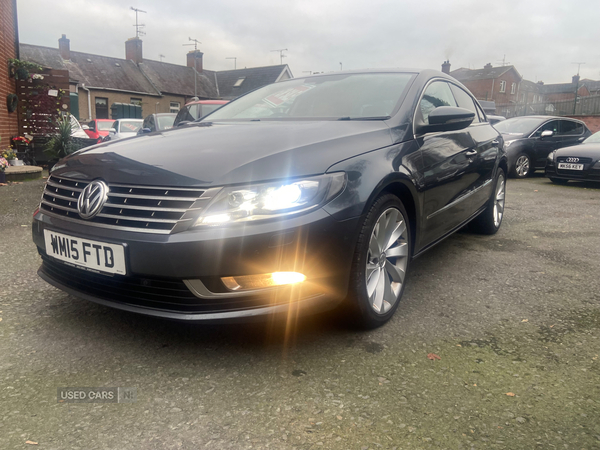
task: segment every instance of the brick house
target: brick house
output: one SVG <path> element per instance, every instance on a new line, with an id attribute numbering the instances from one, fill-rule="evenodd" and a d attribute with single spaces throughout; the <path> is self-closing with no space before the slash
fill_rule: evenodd
<path id="1" fill-rule="evenodd" d="M 0 0 L 0 110 L 0 136 L 2 140 L 0 143 L 0 147 L 7 147 L 9 144 L 9 138 L 18 134 L 18 117 L 16 112 L 9 113 L 7 105 L 7 95 L 16 93 L 16 86 L 14 78 L 10 78 L 8 70 L 7 59 L 14 59 L 19 57 L 17 10 L 16 0 Z"/>
<path id="2" fill-rule="evenodd" d="M 578 74 L 572 77 L 572 83 L 546 84 L 541 85 L 541 91 L 544 95 L 546 101 L 551 103 L 554 102 L 566 101 L 575 99 L 575 92 L 577 89 L 577 97 L 585 97 L 590 96 L 590 91 L 585 83 L 580 82 Z"/>
<path id="3" fill-rule="evenodd" d="M 498 67 L 494 67 L 489 63 L 485 65 L 482 69 L 474 69 L 460 68 L 450 72 L 450 64 L 447 60 L 442 67 L 442 71 L 449 74 L 465 85 L 478 100 L 482 100 L 493 101 L 497 104 L 501 104 L 518 103 L 519 89 L 522 78 L 514 66 L 510 65 Z"/>
<path id="4" fill-rule="evenodd" d="M 287 65 L 225 71 L 220 72 L 207 70 L 203 67 L 203 53 L 196 49 L 186 54 L 186 66 L 144 59 L 142 39 L 132 38 L 125 42 L 125 58 L 117 58 L 72 51 L 70 47 L 70 41 L 64 34 L 59 40 L 59 48 L 54 48 L 24 44 L 20 44 L 21 58 L 53 69 L 65 69 L 69 71 L 71 95 L 76 99 L 77 108 L 71 108 L 74 115 L 82 122 L 98 118 L 110 118 L 110 108 L 113 103 L 141 104 L 143 117 L 153 113 L 176 112 L 193 98 L 206 99 L 234 98 L 248 91 L 292 76 Z M 226 95 L 219 91 L 223 88 Z"/>
<path id="5" fill-rule="evenodd" d="M 59 48 L 54 48 L 25 44 L 20 45 L 21 58 L 54 69 L 66 69 L 69 73 L 71 95 L 76 98 L 77 108 L 71 107 L 73 114 L 83 122 L 98 118 L 110 118 L 110 106 L 114 103 L 141 104 L 143 116 L 156 112 L 175 112 L 196 95 L 201 99 L 209 99 L 218 98 L 213 72 L 202 70 L 202 52 L 193 51 L 188 54 L 186 66 L 172 64 L 143 59 L 142 48 L 142 41 L 138 38 L 129 39 L 125 44 L 125 59 L 102 56 L 70 50 L 70 42 L 64 34 L 59 40 Z"/>

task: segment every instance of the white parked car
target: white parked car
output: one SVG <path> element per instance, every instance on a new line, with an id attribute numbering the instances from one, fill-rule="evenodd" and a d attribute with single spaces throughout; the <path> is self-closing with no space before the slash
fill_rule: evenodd
<path id="1" fill-rule="evenodd" d="M 104 137 L 104 141 L 108 141 L 115 140 L 132 137 L 136 136 L 138 131 L 141 129 L 143 123 L 143 119 L 117 119 L 113 124 L 110 130 L 108 136 Z"/>

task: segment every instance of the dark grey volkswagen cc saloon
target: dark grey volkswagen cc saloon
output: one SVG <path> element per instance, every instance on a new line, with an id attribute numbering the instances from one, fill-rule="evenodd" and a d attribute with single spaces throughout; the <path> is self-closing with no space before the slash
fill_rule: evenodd
<path id="1" fill-rule="evenodd" d="M 53 168 L 33 219 L 33 239 L 43 260 L 38 274 L 49 283 L 73 295 L 108 306 L 154 316 L 193 321 L 234 320 L 279 313 L 295 314 L 301 310 L 320 311 L 341 306 L 364 326 L 375 327 L 388 321 L 396 310 L 403 293 L 411 260 L 468 223 L 475 232 L 494 234 L 500 227 L 503 218 L 507 164 L 501 135 L 487 122 L 481 107 L 464 86 L 439 71 L 390 71 L 344 72 L 289 80 L 260 88 L 228 104 L 202 120 L 184 127 L 91 147 L 64 158 Z"/>

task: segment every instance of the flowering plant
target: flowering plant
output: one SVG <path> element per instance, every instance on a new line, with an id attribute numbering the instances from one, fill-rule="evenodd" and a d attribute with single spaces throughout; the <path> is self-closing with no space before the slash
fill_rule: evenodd
<path id="1" fill-rule="evenodd" d="M 8 161 L 3 157 L 0 157 L 0 171 L 2 172 L 6 171 L 5 170 L 9 165 Z"/>
<path id="2" fill-rule="evenodd" d="M 25 137 L 21 136 L 17 136 L 17 137 L 12 138 L 12 141 L 22 142 L 26 144 L 29 144 L 31 141 Z"/>
<path id="3" fill-rule="evenodd" d="M 4 150 L 3 150 L 0 156 L 10 161 L 11 160 L 17 159 L 16 153 L 12 150 L 13 149 L 8 148 Z"/>

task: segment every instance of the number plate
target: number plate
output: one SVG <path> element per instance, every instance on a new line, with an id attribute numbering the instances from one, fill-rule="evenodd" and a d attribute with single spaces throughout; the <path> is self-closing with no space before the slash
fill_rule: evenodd
<path id="1" fill-rule="evenodd" d="M 80 267 L 100 272 L 125 275 L 126 271 L 124 249 L 123 245 L 112 244 L 75 237 L 59 233 L 45 229 L 44 234 L 46 250 L 47 255 Z"/>
<path id="2" fill-rule="evenodd" d="M 582 170 L 584 169 L 584 165 L 583 164 L 563 163 L 559 163 L 558 165 L 558 169 L 577 170 Z"/>

